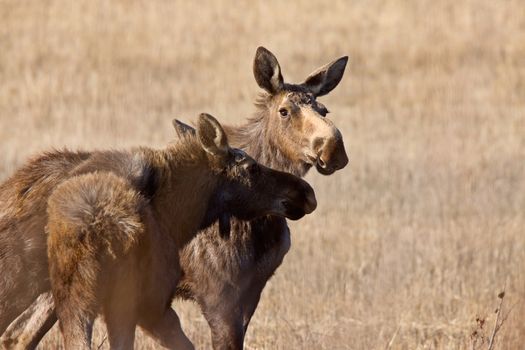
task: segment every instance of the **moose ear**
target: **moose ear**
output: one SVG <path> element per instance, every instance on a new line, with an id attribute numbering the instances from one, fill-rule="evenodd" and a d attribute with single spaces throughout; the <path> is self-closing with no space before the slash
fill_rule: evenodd
<path id="1" fill-rule="evenodd" d="M 338 85 L 343 76 L 348 59 L 348 57 L 344 56 L 318 69 L 314 72 L 310 74 L 306 80 L 301 85 L 306 88 L 316 96 L 326 95 Z"/>
<path id="2" fill-rule="evenodd" d="M 271 94 L 275 94 L 281 90 L 283 85 L 283 79 L 278 61 L 274 55 L 270 51 L 263 47 L 258 47 L 255 56 L 253 68 L 255 79 L 259 86 Z"/>
<path id="3" fill-rule="evenodd" d="M 197 128 L 197 135 L 205 151 L 214 156 L 222 157 L 228 155 L 229 148 L 226 134 L 220 124 L 215 118 L 208 114 L 203 113 L 199 116 Z"/>
<path id="4" fill-rule="evenodd" d="M 181 138 L 185 136 L 186 135 L 195 135 L 196 131 L 193 127 L 189 125 L 184 123 L 177 119 L 173 119 L 172 122 L 174 128 L 176 132 L 178 137 Z"/>

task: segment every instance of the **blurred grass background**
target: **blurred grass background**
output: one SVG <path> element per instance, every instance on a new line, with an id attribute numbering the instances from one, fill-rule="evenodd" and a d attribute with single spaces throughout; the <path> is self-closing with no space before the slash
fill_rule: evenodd
<path id="1" fill-rule="evenodd" d="M 403 1 L 399 0 L 262 2 L 217 0 L 201 2 L 163 1 L 28 1 L 0 0 L 0 177 L 5 180 L 29 155 L 53 147 L 86 148 L 113 148 L 140 145 L 162 146 L 175 137 L 170 122 L 174 116 L 190 122 L 203 110 L 228 123 L 240 123 L 254 112 L 253 101 L 258 91 L 251 69 L 256 46 L 264 45 L 277 55 L 286 81 L 300 82 L 314 69 L 344 54 L 351 57 L 341 85 L 323 100 L 343 134 L 351 161 L 347 168 L 328 178 L 313 172 L 306 179 L 314 185 L 320 203 L 317 212 L 292 225 L 292 249 L 265 291 L 246 338 L 246 349 L 471 349 L 477 316 L 487 320 L 483 333 L 488 333 L 494 319 L 498 293 L 506 285 L 505 306 L 514 308 L 497 337 L 497 349 L 517 349 L 525 347 L 525 15 L 525 3 L 521 0 L 495 1 L 481 0 Z M 176 302 L 175 307 L 182 316 L 184 329 L 199 349 L 210 348 L 209 329 L 194 304 Z M 62 345 L 57 326 L 44 340 L 41 349 L 53 349 Z M 148 349 L 157 346 L 139 331 L 135 348 Z M 102 342 L 105 330 L 100 325 L 95 335 L 95 347 Z"/>

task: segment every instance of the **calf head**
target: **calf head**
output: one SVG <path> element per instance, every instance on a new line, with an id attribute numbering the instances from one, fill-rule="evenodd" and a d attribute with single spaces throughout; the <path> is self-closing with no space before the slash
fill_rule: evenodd
<path id="1" fill-rule="evenodd" d="M 259 86 L 266 91 L 258 105 L 266 110 L 266 124 L 274 144 L 292 161 L 303 163 L 306 169 L 314 165 L 321 174 L 328 175 L 346 166 L 348 161 L 341 134 L 330 119 L 326 118 L 328 111 L 316 98 L 327 94 L 338 85 L 342 78 L 348 58 L 342 57 L 320 68 L 308 76 L 304 82 L 299 84 L 289 84 L 284 82 L 279 64 L 275 56 L 265 48 L 258 47 L 256 54 L 253 67 L 255 78 Z"/>
<path id="2" fill-rule="evenodd" d="M 230 215 L 243 220 L 248 220 L 267 215 L 276 215 L 296 220 L 313 211 L 317 204 L 314 192 L 308 183 L 294 175 L 274 170 L 259 164 L 243 151 L 229 147 L 226 135 L 218 121 L 208 114 L 201 114 L 198 121 L 196 135 L 206 153 L 213 172 L 218 178 L 218 186 L 210 202 L 207 219 L 215 221 L 218 217 L 221 231 L 228 234 L 229 230 Z"/>

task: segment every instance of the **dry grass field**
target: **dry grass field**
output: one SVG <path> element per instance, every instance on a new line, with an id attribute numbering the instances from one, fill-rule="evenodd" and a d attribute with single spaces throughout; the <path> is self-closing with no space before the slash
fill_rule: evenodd
<path id="1" fill-rule="evenodd" d="M 97 148 L 141 145 L 162 146 L 175 136 L 169 121 L 176 116 L 188 121 L 204 110 L 226 122 L 240 123 L 255 110 L 252 103 L 258 92 L 251 66 L 256 47 L 262 44 L 277 54 L 286 80 L 298 82 L 319 66 L 339 56 L 351 56 L 342 84 L 323 100 L 345 137 L 350 166 L 330 177 L 311 172 L 306 178 L 315 187 L 319 203 L 317 212 L 292 225 L 292 249 L 265 291 L 246 338 L 246 349 L 458 349 L 487 348 L 479 336 L 472 338 L 477 316 L 486 320 L 482 333 L 489 334 L 493 326 L 499 293 L 505 286 L 504 310 L 513 309 L 497 335 L 495 349 L 525 349 L 525 3 L 521 0 L 362 1 L 296 2 L 267 1 L 263 2 L 218 0 L 209 2 L 155 1 L 30 1 L 0 0 L 0 179 L 5 179 L 32 154 L 52 147 Z M 210 349 L 209 329 L 194 304 L 175 302 L 174 307 L 181 313 L 185 330 L 198 349 Z M 56 326 L 41 345 L 41 349 L 58 349 L 62 340 Z M 137 349 L 155 349 L 155 344 L 138 332 Z M 104 328 L 99 326 L 95 335 L 95 347 L 103 341 Z"/>

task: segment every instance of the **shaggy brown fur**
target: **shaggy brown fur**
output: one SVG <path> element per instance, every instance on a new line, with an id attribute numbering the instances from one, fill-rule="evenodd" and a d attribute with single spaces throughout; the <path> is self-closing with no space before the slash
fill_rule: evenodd
<path id="1" fill-rule="evenodd" d="M 314 210 L 316 205 L 313 189 L 303 181 L 291 175 L 260 166 L 242 152 L 228 148 L 225 135 L 217 122 L 209 116 L 200 116 L 197 138 L 191 136 L 165 151 L 141 149 L 130 152 L 128 157 L 109 152 L 86 168 L 97 170 L 75 176 L 59 185 L 48 200 L 48 251 L 51 285 L 62 332 L 68 349 L 90 348 L 92 324 L 99 310 L 105 316 L 111 348 L 132 348 L 136 323 L 158 337 L 162 345 L 172 348 L 193 348 L 182 332 L 177 318 L 170 306 L 180 276 L 179 249 L 192 239 L 198 230 L 225 216 L 228 224 L 231 216 L 246 220 L 269 214 L 297 219 Z M 148 197 L 139 192 L 135 182 L 105 170 L 105 159 L 115 159 L 118 164 L 127 164 L 126 168 L 136 170 L 132 179 L 143 178 L 139 183 L 151 183 L 152 173 L 156 179 Z"/>
<path id="2" fill-rule="evenodd" d="M 0 332 L 4 331 L 11 321 L 15 318 L 33 302 L 38 295 L 49 290 L 47 261 L 46 254 L 46 237 L 43 230 L 47 221 L 46 209 L 48 196 L 64 178 L 73 166 L 80 163 L 89 157 L 89 153 L 62 151 L 47 153 L 32 160 L 18 171 L 9 179 L 0 186 Z"/>
<path id="3" fill-rule="evenodd" d="M 218 222 L 197 236 L 181 253 L 184 277 L 177 289 L 177 296 L 197 300 L 211 326 L 214 348 L 242 348 L 245 331 L 258 303 L 262 291 L 267 281 L 281 263 L 290 246 L 290 234 L 284 219 L 273 217 L 251 222 L 232 220 L 231 236 L 227 239 L 220 235 Z M 272 168 L 304 176 L 310 167 L 314 166 L 324 175 L 346 166 L 347 160 L 340 132 L 326 116 L 327 110 L 315 97 L 328 93 L 337 86 L 344 72 L 347 58 L 343 57 L 319 69 L 310 75 L 303 84 L 296 85 L 283 83 L 279 65 L 275 57 L 267 49 L 259 48 L 254 61 L 254 73 L 260 86 L 265 90 L 256 102 L 257 114 L 245 124 L 238 127 L 225 127 L 230 143 L 244 150 L 260 162 Z M 46 323 L 31 322 L 32 327 L 26 326 L 31 313 L 25 313 L 11 325 L 9 334 L 3 334 L 2 341 L 32 348 L 55 321 L 52 303 L 40 307 L 47 315 Z M 179 122 L 176 126 L 181 133 L 191 132 L 192 128 Z M 291 116 L 281 116 L 280 106 L 285 106 L 293 112 Z M 270 83 L 274 74 L 277 78 L 275 91 Z"/>

